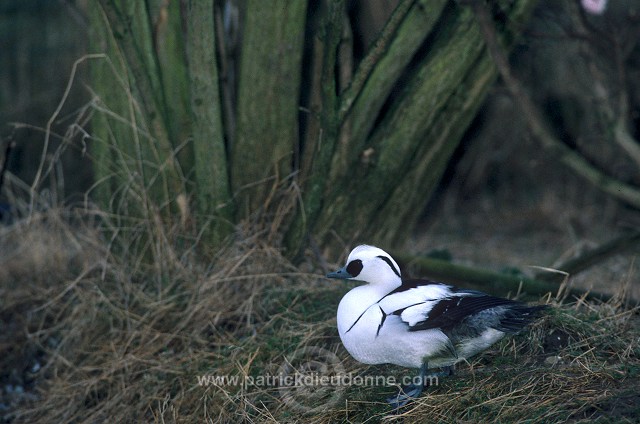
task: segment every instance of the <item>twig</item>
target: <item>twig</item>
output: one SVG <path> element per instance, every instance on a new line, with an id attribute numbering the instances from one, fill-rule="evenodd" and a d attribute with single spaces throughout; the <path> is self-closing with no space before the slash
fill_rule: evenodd
<path id="1" fill-rule="evenodd" d="M 48 121 L 46 127 L 44 144 L 38 168 L 31 187 L 32 196 L 32 203 L 33 201 L 34 193 L 38 190 L 41 180 L 44 167 L 44 163 L 46 159 L 49 142 L 50 142 L 51 128 L 60 113 L 63 106 L 64 106 L 69 95 L 74 82 L 78 66 L 86 61 L 93 59 L 100 59 L 106 56 L 103 54 L 88 54 L 74 61 L 71 73 L 66 86 L 63 96 L 56 109 Z"/>
<path id="2" fill-rule="evenodd" d="M 554 267 L 570 274 L 574 275 L 586 269 L 595 264 L 599 263 L 612 256 L 639 244 L 640 242 L 640 232 L 635 231 L 630 234 L 623 235 L 601 245 L 596 248 L 589 251 L 576 258 L 573 258 L 559 265 Z M 546 281 L 554 281 L 558 275 L 546 273 L 540 273 L 535 276 L 536 279 Z"/>

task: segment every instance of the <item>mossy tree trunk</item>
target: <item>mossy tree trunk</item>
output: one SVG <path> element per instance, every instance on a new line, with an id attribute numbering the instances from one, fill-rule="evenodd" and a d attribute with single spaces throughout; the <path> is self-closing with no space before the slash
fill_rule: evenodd
<path id="1" fill-rule="evenodd" d="M 282 0 L 268 5 L 262 0 L 247 0 L 244 10 L 244 20 L 238 77 L 238 94 L 236 136 L 230 149 L 231 157 L 231 180 L 240 216 L 245 217 L 262 207 L 272 186 L 280 180 L 287 178 L 292 172 L 293 154 L 299 134 L 298 120 L 302 74 L 302 62 L 307 4 L 306 0 Z"/>
<path id="2" fill-rule="evenodd" d="M 138 196 L 156 207 L 166 220 L 178 211 L 192 218 L 214 248 L 233 231 L 233 225 L 258 215 L 269 217 L 290 257 L 297 255 L 311 237 L 321 247 L 336 248 L 356 240 L 395 246 L 409 233 L 433 192 L 459 140 L 476 113 L 496 74 L 471 9 L 460 2 L 441 0 L 400 0 L 377 40 L 355 67 L 349 38 L 351 34 L 345 0 L 313 2 L 294 0 L 225 2 L 218 4 L 213 0 L 151 1 L 99 0 L 100 7 L 92 12 L 92 49 L 109 57 L 92 68 L 98 108 L 93 124 L 99 186 L 98 197 L 117 212 L 127 188 L 136 187 Z M 536 0 L 504 1 L 495 3 L 494 14 L 503 44 L 512 45 Z M 234 11 L 240 15 L 234 27 Z"/>

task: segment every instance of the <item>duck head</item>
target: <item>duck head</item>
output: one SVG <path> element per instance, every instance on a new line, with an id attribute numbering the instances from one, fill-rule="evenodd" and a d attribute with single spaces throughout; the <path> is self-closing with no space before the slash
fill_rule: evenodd
<path id="1" fill-rule="evenodd" d="M 368 245 L 360 245 L 353 249 L 349 255 L 346 265 L 340 269 L 327 275 L 328 278 L 356 280 L 366 282 L 374 285 L 395 286 L 400 285 L 402 281 L 399 267 L 395 260 L 386 252 L 380 248 Z"/>

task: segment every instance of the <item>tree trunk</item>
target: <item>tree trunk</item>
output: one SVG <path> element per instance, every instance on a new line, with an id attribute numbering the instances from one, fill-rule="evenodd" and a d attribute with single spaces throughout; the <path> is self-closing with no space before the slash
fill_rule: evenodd
<path id="1" fill-rule="evenodd" d="M 271 188 L 290 175 L 292 171 L 293 150 L 298 147 L 298 114 L 302 68 L 302 61 L 306 11 L 306 0 L 293 0 L 279 1 L 277 7 L 267 6 L 263 0 L 248 0 L 245 4 L 243 30 L 238 80 L 237 131 L 233 146 L 231 146 L 232 184 L 240 213 L 238 218 L 243 219 L 263 206 Z"/>
<path id="2" fill-rule="evenodd" d="M 185 20 L 190 23 L 186 29 L 187 35 L 186 39 L 190 85 L 191 110 L 193 118 L 193 148 L 195 163 L 195 196 L 201 225 L 207 225 L 209 238 L 213 246 L 217 246 L 231 233 L 234 216 L 229 174 L 222 122 L 222 111 L 215 51 L 216 41 L 213 8 L 213 0 L 189 0 L 186 4 Z"/>
<path id="3" fill-rule="evenodd" d="M 321 129 L 318 139 L 322 144 L 322 151 L 312 153 L 315 158 L 310 176 L 300 184 L 306 189 L 301 209 L 289 232 L 286 246 L 292 251 L 298 251 L 306 235 L 315 238 L 318 245 L 334 250 L 348 246 L 357 241 L 396 247 L 412 229 L 434 191 L 453 152 L 481 104 L 496 75 L 490 56 L 486 51 L 475 17 L 469 8 L 456 6 L 449 2 L 425 1 L 400 2 L 399 11 L 405 3 L 411 6 L 399 20 L 394 33 L 365 76 L 358 74 L 367 65 L 369 57 L 364 59 L 354 77 L 353 86 L 361 78 L 367 80 L 356 94 L 347 89 L 336 101 L 329 95 L 320 113 Z M 508 45 L 512 45 L 523 22 L 530 15 L 534 1 L 519 1 L 502 10 L 508 19 L 501 24 L 503 41 Z M 345 117 L 352 117 L 349 142 L 345 146 L 337 143 L 338 133 L 349 123 Z M 325 36 L 332 33 L 330 28 L 324 28 Z M 326 59 L 330 69 L 334 59 Z"/>
<path id="4" fill-rule="evenodd" d="M 260 215 L 284 238 L 282 245 L 293 258 L 311 238 L 331 251 L 357 240 L 393 247 L 408 235 L 433 192 L 453 152 L 480 105 L 496 74 L 470 7 L 446 0 L 401 0 L 377 40 L 352 72 L 354 62 L 351 56 L 346 1 L 273 0 L 275 4 L 254 0 L 224 2 L 224 19 L 214 11 L 214 1 L 129 2 L 121 0 L 100 0 L 100 9 L 92 13 L 92 48 L 110 58 L 94 66 L 93 79 L 100 106 L 93 122 L 96 140 L 98 197 L 118 211 L 116 206 L 143 197 L 168 220 L 176 210 L 191 217 L 179 200 L 182 195 L 194 207 L 198 232 L 206 232 L 209 246 L 216 248 L 231 231 L 233 225 Z M 503 43 L 511 46 L 536 0 L 502 1 L 493 7 Z M 238 46 L 232 47 L 232 35 L 234 10 L 240 14 Z"/>
<path id="5" fill-rule="evenodd" d="M 166 96 L 173 91 L 163 84 L 163 75 L 166 81 L 176 79 L 183 68 L 176 65 L 173 59 L 164 61 L 168 69 L 164 74 L 159 57 L 155 53 L 153 36 L 160 33 L 152 31 L 151 21 L 144 3 L 113 0 L 103 0 L 100 9 L 92 9 L 92 47 L 106 53 L 108 59 L 93 64 L 92 73 L 97 97 L 98 113 L 93 124 L 97 162 L 96 171 L 98 182 L 104 181 L 106 185 L 98 186 L 100 199 L 118 213 L 129 215 L 141 212 L 147 214 L 163 210 L 170 211 L 166 206 L 174 203 L 184 191 L 175 152 L 176 129 L 186 111 L 174 114 L 170 113 Z M 173 106 L 180 103 L 179 99 L 171 99 Z M 159 11 L 158 18 L 167 14 L 167 11 Z M 166 50 L 167 57 L 171 54 Z"/>

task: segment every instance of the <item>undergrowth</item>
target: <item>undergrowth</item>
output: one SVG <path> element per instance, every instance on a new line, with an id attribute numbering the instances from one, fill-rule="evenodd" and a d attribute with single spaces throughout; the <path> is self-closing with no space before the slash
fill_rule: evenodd
<path id="1" fill-rule="evenodd" d="M 624 284 L 616 297 L 605 303 L 582 299 L 552 300 L 551 296 L 537 301 L 551 303 L 552 308 L 523 334 L 508 338 L 456 369 L 456 375 L 440 379 L 416 401 L 399 411 L 392 411 L 384 400 L 399 390 L 391 381 L 416 372 L 392 366 L 365 366 L 354 361 L 342 347 L 335 328 L 335 312 L 340 298 L 352 285 L 324 279 L 320 271 L 303 272 L 283 258 L 277 249 L 259 242 L 259 238 L 240 237 L 209 261 L 196 258 L 191 247 L 182 251 L 171 244 L 155 250 L 166 253 L 161 266 L 147 262 L 142 253 L 119 247 L 112 231 L 106 231 L 85 215 L 77 216 L 68 210 L 50 210 L 0 229 L 0 320 L 3 330 L 0 334 L 0 403 L 4 422 L 321 422 L 550 422 L 579 421 L 620 422 L 637 420 L 640 413 L 640 337 L 638 309 L 626 305 Z M 343 378 L 326 384 L 310 378 L 324 375 Z M 154 240 L 174 240 L 169 235 Z"/>

